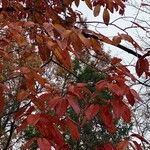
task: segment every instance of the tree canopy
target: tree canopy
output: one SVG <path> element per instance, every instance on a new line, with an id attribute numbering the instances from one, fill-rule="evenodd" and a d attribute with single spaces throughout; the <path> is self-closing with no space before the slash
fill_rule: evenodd
<path id="1" fill-rule="evenodd" d="M 115 135 L 118 131 L 120 127 L 116 124 L 120 121 L 130 125 L 132 118 L 132 108 L 137 102 L 141 101 L 139 94 L 129 85 L 129 81 L 136 84 L 140 77 L 144 77 L 148 80 L 150 75 L 148 58 L 150 54 L 150 51 L 143 51 L 143 48 L 128 33 L 121 33 L 110 38 L 100 32 L 94 31 L 88 28 L 86 21 L 86 13 L 84 17 L 80 12 L 73 10 L 73 4 L 77 7 L 81 4 L 81 0 L 1 0 L 0 17 L 0 86 L 1 93 L 0 98 L 0 115 L 1 119 L 0 130 L 1 141 L 0 148 L 5 150 L 12 149 L 19 145 L 23 149 L 29 149 L 34 142 L 42 150 L 56 149 L 61 150 L 67 150 L 71 149 L 70 139 L 82 146 L 81 136 L 85 136 L 83 130 L 90 122 L 94 129 L 97 129 L 92 122 L 100 121 L 103 127 L 97 127 L 105 130 L 106 135 Z M 90 9 L 95 17 L 102 13 L 103 23 L 108 27 L 110 23 L 110 13 L 116 13 L 120 15 L 124 15 L 126 5 L 125 0 L 82 0 L 86 5 L 87 9 Z M 133 133 L 114 142 L 114 139 L 110 140 L 113 136 L 108 139 L 103 139 L 92 148 L 98 150 L 124 150 L 129 147 L 133 149 L 141 150 L 143 146 L 134 139 L 150 144 L 141 135 Z M 118 48 L 137 57 L 137 61 L 135 65 L 136 76 L 131 73 L 127 66 L 122 63 L 122 59 L 116 57 L 112 57 L 104 51 L 103 44 L 108 44 Z M 29 128 L 35 133 L 29 138 L 23 138 L 24 132 Z M 121 44 L 122 40 L 132 44 L 133 49 Z M 136 24 L 139 28 L 141 26 Z"/>

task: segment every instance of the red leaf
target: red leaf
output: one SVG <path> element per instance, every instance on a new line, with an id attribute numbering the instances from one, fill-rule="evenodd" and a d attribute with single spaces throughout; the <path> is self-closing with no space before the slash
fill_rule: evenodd
<path id="1" fill-rule="evenodd" d="M 148 72 L 149 70 L 149 63 L 147 59 L 143 58 L 142 59 L 138 59 L 138 60 L 136 64 L 136 72 L 139 77 L 145 72 Z"/>
<path id="2" fill-rule="evenodd" d="M 27 123 L 31 125 L 36 125 L 37 123 L 40 119 L 40 115 L 39 114 L 35 114 L 35 115 L 32 114 L 28 116 L 27 119 Z"/>
<path id="3" fill-rule="evenodd" d="M 106 144 L 104 145 L 102 150 L 115 150 L 113 146 L 110 144 Z"/>
<path id="4" fill-rule="evenodd" d="M 0 109 L 1 113 L 0 111 L 1 114 L 3 112 L 5 103 L 2 95 L 0 95 Z M 2 93 L 1 92 L 1 94 L 2 94 Z"/>
<path id="5" fill-rule="evenodd" d="M 127 121 L 127 123 L 131 121 L 131 112 L 127 105 L 125 104 L 123 104 L 125 103 L 121 101 L 123 100 L 114 99 L 114 101 L 113 99 L 111 103 L 113 107 L 113 111 L 114 113 L 116 118 L 118 118 L 122 117 L 123 118 L 126 123 Z"/>
<path id="6" fill-rule="evenodd" d="M 133 95 L 130 90 L 126 93 L 126 96 L 130 105 L 133 106 L 135 104 L 135 100 Z"/>
<path id="7" fill-rule="evenodd" d="M 128 146 L 129 142 L 127 139 L 125 140 L 124 140 L 118 143 L 116 149 L 117 150 L 126 150 Z"/>
<path id="8" fill-rule="evenodd" d="M 95 117 L 96 113 L 97 114 L 99 110 L 99 105 L 98 104 L 96 105 L 93 104 L 91 105 L 87 108 L 85 112 L 85 118 L 86 116 L 87 120 L 90 120 Z"/>
<path id="9" fill-rule="evenodd" d="M 122 117 L 126 123 L 130 123 L 131 121 L 131 111 L 128 106 L 124 104 L 123 108 L 123 112 Z"/>
<path id="10" fill-rule="evenodd" d="M 86 89 L 86 84 L 82 83 L 77 83 L 79 84 L 69 86 L 68 93 L 74 94 L 73 95 L 78 97 L 80 99 L 85 99 L 88 95 L 88 98 L 91 94 L 90 90 L 87 88 Z"/>
<path id="11" fill-rule="evenodd" d="M 104 123 L 107 128 L 107 130 L 111 133 L 112 133 L 116 132 L 116 128 L 113 122 L 113 116 L 111 112 L 110 111 L 110 107 L 108 106 L 101 106 L 100 109 L 100 113 L 99 114 Z"/>
<path id="12" fill-rule="evenodd" d="M 50 108 L 55 108 L 57 104 L 58 104 L 61 98 L 61 97 L 56 96 L 56 97 L 53 98 L 49 100 L 48 104 Z"/>
<path id="13" fill-rule="evenodd" d="M 66 121 L 66 126 L 68 127 L 72 137 L 76 140 L 79 140 L 80 136 L 78 129 L 77 124 L 70 119 L 68 118 Z"/>
<path id="14" fill-rule="evenodd" d="M 26 118 L 22 123 L 21 121 L 21 125 L 16 128 L 17 133 L 21 132 L 26 128 L 28 124 L 26 120 Z"/>
<path id="15" fill-rule="evenodd" d="M 114 93 L 119 96 L 122 96 L 124 93 L 124 89 L 120 88 L 116 83 L 111 83 L 107 85 L 108 89 L 109 89 Z"/>
<path id="16" fill-rule="evenodd" d="M 60 117 L 64 115 L 66 113 L 68 105 L 68 101 L 67 100 L 62 98 L 59 102 L 57 106 L 56 107 L 56 114 Z"/>
<path id="17" fill-rule="evenodd" d="M 50 150 L 51 149 L 51 145 L 49 141 L 45 138 L 38 138 L 37 141 L 38 147 L 39 145 L 40 150 Z"/>
<path id="18" fill-rule="evenodd" d="M 48 102 L 50 108 L 54 109 L 55 110 L 57 115 L 59 116 L 63 116 L 65 113 L 67 109 L 68 105 L 67 99 L 66 99 L 62 97 L 58 97 L 58 96 L 54 98 L 49 100 L 49 104 Z"/>
<path id="19" fill-rule="evenodd" d="M 81 113 L 80 112 L 80 108 L 78 104 L 77 99 L 76 100 L 75 96 L 68 95 L 67 98 L 68 101 L 70 105 L 77 114 Z"/>
<path id="20" fill-rule="evenodd" d="M 18 101 L 22 101 L 26 99 L 30 94 L 29 92 L 24 90 L 20 90 L 18 94 L 17 95 L 17 99 Z"/>
<path id="21" fill-rule="evenodd" d="M 113 111 L 116 118 L 118 119 L 122 116 L 123 110 L 123 102 L 121 100 L 115 99 L 111 101 L 111 103 L 113 107 Z"/>
<path id="22" fill-rule="evenodd" d="M 96 88 L 99 92 L 100 91 L 108 86 L 107 85 L 108 82 L 104 80 L 100 80 L 100 81 L 96 83 Z"/>

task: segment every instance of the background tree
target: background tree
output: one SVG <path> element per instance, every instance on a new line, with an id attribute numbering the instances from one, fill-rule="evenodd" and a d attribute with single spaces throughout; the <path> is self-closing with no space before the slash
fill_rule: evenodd
<path id="1" fill-rule="evenodd" d="M 87 83 L 72 83 L 69 76 L 79 77 L 73 72 L 74 68 L 72 61 L 75 58 L 82 62 L 86 63 L 84 57 L 86 52 L 87 53 L 98 60 L 96 65 L 100 63 L 101 56 L 103 56 L 103 49 L 100 44 L 103 42 L 115 46 L 137 57 L 136 72 L 139 78 L 143 73 L 148 79 L 149 75 L 149 63 L 147 59 L 149 52 L 142 54 L 135 52 L 143 49 L 134 41 L 132 37 L 125 33 L 109 38 L 99 32 L 95 32 L 88 29 L 85 22 L 82 18 L 80 13 L 74 11 L 71 7 L 73 3 L 78 7 L 80 0 L 71 1 L 55 0 L 43 0 L 39 1 L 29 0 L 24 1 L 22 0 L 17 1 L 13 0 L 1 0 L 0 18 L 1 44 L 0 50 L 1 60 L 1 81 L 0 88 L 2 94 L 0 98 L 1 118 L 1 149 L 13 149 L 17 140 L 21 144 L 22 136 L 22 132 L 30 126 L 36 129 L 38 134 L 26 142 L 22 147 L 26 149 L 35 142 L 40 149 L 48 149 L 52 148 L 59 149 L 70 149 L 70 144 L 66 140 L 63 135 L 69 132 L 72 139 L 79 141 L 81 136 L 86 135 L 81 132 L 83 127 L 87 125 L 87 122 L 91 122 L 98 117 L 103 123 L 108 133 L 113 134 L 117 132 L 116 121 L 121 118 L 127 123 L 131 123 L 131 111 L 130 107 L 134 105 L 135 101 L 140 99 L 136 91 L 128 86 L 127 81 L 135 82 L 136 79 L 125 66 L 121 64 L 121 59 L 115 57 L 110 60 L 110 64 L 104 68 L 100 68 L 92 64 L 92 68 L 97 70 L 97 72 L 105 73 L 105 78 L 93 84 L 94 90 L 90 89 Z M 95 1 L 85 0 L 84 3 L 92 10 L 96 17 L 99 13 L 100 7 L 103 7 L 103 20 L 105 25 L 110 25 L 110 13 L 119 12 L 120 15 L 124 14 L 125 5 L 124 0 L 106 1 Z M 97 149 L 126 149 L 129 145 L 134 148 L 139 149 L 140 145 L 131 137 L 135 137 L 147 143 L 148 143 L 141 135 L 133 134 L 117 143 L 107 140 L 97 144 Z M 137 50 L 135 51 L 120 44 L 122 40 L 128 41 Z M 106 99 L 98 96 L 100 92 L 107 91 L 112 98 Z M 77 115 L 77 121 L 70 117 L 68 112 L 71 108 Z M 58 67 L 65 71 L 65 77 L 58 75 Z M 83 102 L 83 106 L 80 104 Z"/>

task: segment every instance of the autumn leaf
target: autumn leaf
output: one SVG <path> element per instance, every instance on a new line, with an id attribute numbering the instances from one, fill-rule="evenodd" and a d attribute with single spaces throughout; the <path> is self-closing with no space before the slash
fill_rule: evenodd
<path id="1" fill-rule="evenodd" d="M 96 88 L 98 91 L 102 91 L 101 90 L 106 88 L 108 83 L 108 82 L 104 80 L 100 80 L 100 81 L 96 83 Z"/>
<path id="2" fill-rule="evenodd" d="M 94 11 L 93 12 L 95 17 L 97 17 L 99 15 L 100 11 L 100 5 L 96 5 L 94 8 Z"/>
<path id="3" fill-rule="evenodd" d="M 5 104 L 4 99 L 4 97 L 2 96 L 0 96 L 0 108 L 1 112 L 0 113 L 2 113 L 4 109 Z"/>
<path id="4" fill-rule="evenodd" d="M 80 1 L 80 0 L 75 0 L 75 4 L 78 8 Z"/>
<path id="5" fill-rule="evenodd" d="M 85 111 L 85 116 L 87 120 L 90 120 L 94 118 L 99 111 L 99 105 L 97 105 L 91 104 Z"/>
<path id="6" fill-rule="evenodd" d="M 37 123 L 40 119 L 40 115 L 39 114 L 35 114 L 35 115 L 32 114 L 28 116 L 27 119 L 27 123 L 31 125 L 36 125 Z"/>
<path id="7" fill-rule="evenodd" d="M 92 4 L 90 0 L 85 0 L 85 2 L 89 9 L 90 8 L 92 11 Z"/>
<path id="8" fill-rule="evenodd" d="M 111 59 L 111 64 L 114 65 L 115 65 L 121 62 L 122 60 L 122 59 L 115 57 Z"/>
<path id="9" fill-rule="evenodd" d="M 149 71 L 149 63 L 147 59 L 145 58 L 142 58 L 138 59 L 138 60 L 136 64 L 136 72 L 139 77 L 145 72 L 145 73 Z"/>
<path id="10" fill-rule="evenodd" d="M 113 146 L 110 144 L 108 143 L 104 145 L 102 150 L 115 150 Z"/>
<path id="11" fill-rule="evenodd" d="M 76 140 L 79 140 L 80 136 L 78 128 L 76 123 L 71 120 L 72 119 L 67 118 L 66 123 L 67 128 L 68 127 L 72 137 Z"/>
<path id="12" fill-rule="evenodd" d="M 113 118 L 113 116 L 109 109 L 110 109 L 109 105 L 105 105 L 107 106 L 101 106 L 99 110 L 99 113 L 100 117 L 104 123 L 107 129 L 110 133 L 115 133 L 116 132 L 116 128 L 113 121 L 114 121 Z"/>
<path id="13" fill-rule="evenodd" d="M 116 149 L 117 150 L 126 150 L 128 147 L 129 141 L 130 140 L 126 139 L 124 140 L 123 140 L 117 144 Z"/>
<path id="14" fill-rule="evenodd" d="M 27 98 L 30 94 L 28 91 L 22 90 L 20 91 L 19 92 L 17 96 L 17 99 L 18 101 L 22 101 Z"/>
<path id="15" fill-rule="evenodd" d="M 133 39 L 130 35 L 126 34 L 119 34 L 120 37 L 122 37 L 120 38 L 129 42 L 136 48 L 137 48 L 142 51 L 142 49 L 136 41 L 134 40 Z"/>
<path id="16" fill-rule="evenodd" d="M 68 100 L 69 104 L 78 115 L 80 112 L 80 108 L 77 100 L 75 96 L 69 95 L 67 95 L 66 99 Z"/>
<path id="17" fill-rule="evenodd" d="M 39 145 L 40 150 L 50 150 L 51 149 L 51 145 L 49 141 L 45 138 L 38 138 L 37 141 L 38 147 Z"/>
<path id="18" fill-rule="evenodd" d="M 121 43 L 121 39 L 123 39 L 119 36 L 114 36 L 112 40 L 114 45 L 116 45 L 116 46 Z"/>
<path id="19" fill-rule="evenodd" d="M 106 25 L 108 25 L 110 20 L 110 18 L 109 11 L 106 9 L 104 9 L 103 16 L 103 20 Z"/>

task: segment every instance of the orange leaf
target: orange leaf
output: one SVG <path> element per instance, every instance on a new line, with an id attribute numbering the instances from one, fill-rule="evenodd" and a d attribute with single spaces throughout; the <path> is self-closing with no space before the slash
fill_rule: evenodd
<path id="1" fill-rule="evenodd" d="M 106 9 L 104 9 L 103 16 L 103 20 L 106 25 L 108 25 L 110 20 L 110 18 L 109 11 Z"/>

